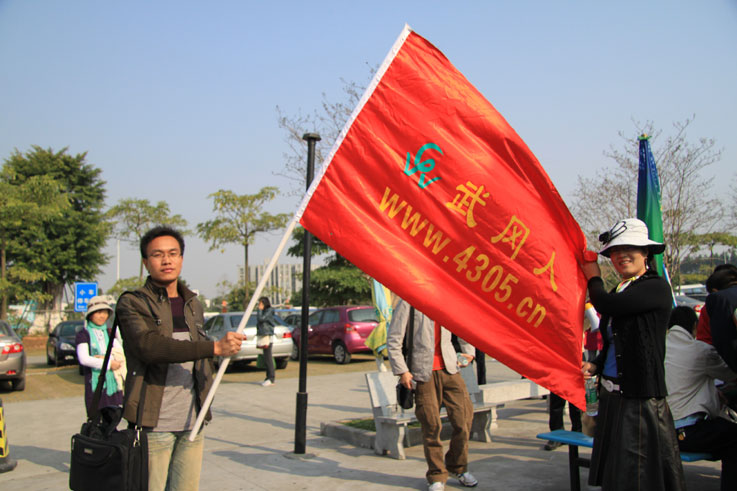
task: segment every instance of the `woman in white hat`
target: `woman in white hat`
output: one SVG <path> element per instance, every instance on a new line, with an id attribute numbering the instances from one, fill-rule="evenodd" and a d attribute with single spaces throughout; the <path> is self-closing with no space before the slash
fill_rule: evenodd
<path id="1" fill-rule="evenodd" d="M 109 341 L 109 333 L 107 325 L 107 320 L 114 312 L 104 296 L 94 296 L 89 301 L 86 316 L 86 323 L 85 328 L 80 330 L 76 336 L 76 348 L 79 364 L 84 367 L 85 401 L 88 415 L 91 414 L 93 396 L 103 364 L 103 360 Z M 111 356 L 106 373 L 105 384 L 98 408 L 113 406 L 121 406 L 123 401 L 122 386 L 117 382 L 113 370 L 120 368 L 121 362 L 114 360 Z M 116 338 L 112 346 L 122 348 Z"/>
<path id="2" fill-rule="evenodd" d="M 600 401 L 588 484 L 601 486 L 605 491 L 638 489 L 675 491 L 686 489 L 672 416 L 666 401 L 667 394 L 664 373 L 665 337 L 673 301 L 670 284 L 655 271 L 653 256 L 664 251 L 665 245 L 649 239 L 646 224 L 638 219 L 630 218 L 618 222 L 608 231 L 600 235 L 599 240 L 604 244 L 599 254 L 608 257 L 623 281 L 615 288 L 606 292 L 597 261 L 583 264 L 592 304 L 601 315 L 600 323 L 604 344 L 601 354 L 592 362 L 583 362 L 584 378 L 600 376 Z"/>

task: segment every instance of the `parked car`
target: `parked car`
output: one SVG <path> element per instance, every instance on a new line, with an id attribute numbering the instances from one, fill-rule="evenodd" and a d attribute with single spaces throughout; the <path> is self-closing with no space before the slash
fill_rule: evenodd
<path id="1" fill-rule="evenodd" d="M 69 320 L 60 323 L 50 332 L 46 346 L 47 360 L 48 365 L 60 366 L 67 363 L 78 363 L 77 359 L 75 339 L 77 332 L 84 328 L 85 321 L 81 320 Z"/>
<path id="2" fill-rule="evenodd" d="M 301 323 L 301 306 L 296 308 L 284 309 L 276 309 L 276 313 L 282 317 L 289 327 L 293 334 L 294 330 L 299 328 Z M 299 358 L 298 347 L 296 343 L 293 343 L 292 351 L 289 357 L 293 360 L 298 360 Z M 312 313 L 318 309 L 310 307 L 308 312 Z"/>
<path id="3" fill-rule="evenodd" d="M 378 324 L 375 308 L 371 306 L 340 306 L 322 309 L 315 312 L 309 316 L 308 337 L 308 354 L 333 354 L 336 362 L 340 364 L 350 363 L 352 353 L 372 352 L 365 344 L 365 339 Z M 300 329 L 294 329 L 293 336 L 295 345 L 300 347 Z"/>
<path id="4" fill-rule="evenodd" d="M 686 296 L 704 302 L 708 293 L 705 285 L 701 284 L 690 284 L 686 285 L 682 285 L 676 289 L 676 295 L 681 296 Z"/>
<path id="5" fill-rule="evenodd" d="M 216 315 L 205 322 L 204 329 L 208 338 L 214 341 L 218 341 L 228 332 L 235 332 L 245 312 L 230 312 Z M 272 350 L 276 368 L 283 369 L 287 367 L 292 349 L 292 333 L 290 328 L 283 322 L 279 316 L 275 316 L 279 324 L 275 328 L 275 339 Z M 264 352 L 256 347 L 256 325 L 257 320 L 256 313 L 252 313 L 247 322 L 243 333 L 245 337 L 238 354 L 232 356 L 230 363 L 239 362 L 245 364 L 257 359 L 258 355 Z M 215 357 L 215 363 L 219 365 L 222 357 Z"/>
<path id="6" fill-rule="evenodd" d="M 705 305 L 705 302 L 685 295 L 676 295 L 675 297 L 677 306 L 685 306 L 693 308 L 698 316 Z"/>
<path id="7" fill-rule="evenodd" d="M 295 308 L 288 308 L 275 309 L 275 312 L 284 319 L 285 323 L 293 329 L 299 325 L 301 321 L 301 314 L 302 310 L 300 306 Z M 316 311 L 317 309 L 313 307 L 308 308 L 310 314 Z"/>
<path id="8" fill-rule="evenodd" d="M 0 320 L 0 381 L 10 381 L 13 390 L 21 391 L 25 389 L 25 381 L 27 360 L 22 340 L 14 331 L 8 323 Z"/>

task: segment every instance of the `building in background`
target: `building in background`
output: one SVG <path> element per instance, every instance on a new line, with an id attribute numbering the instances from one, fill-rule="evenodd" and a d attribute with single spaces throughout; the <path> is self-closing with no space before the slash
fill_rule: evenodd
<path id="1" fill-rule="evenodd" d="M 263 295 L 268 297 L 273 305 L 284 305 L 293 303 L 294 294 L 301 291 L 303 266 L 302 264 L 277 264 L 271 272 L 265 286 Z M 255 266 L 249 266 L 249 282 L 255 285 L 259 283 L 267 267 L 268 263 Z M 311 269 L 314 270 L 320 265 L 313 265 Z"/>

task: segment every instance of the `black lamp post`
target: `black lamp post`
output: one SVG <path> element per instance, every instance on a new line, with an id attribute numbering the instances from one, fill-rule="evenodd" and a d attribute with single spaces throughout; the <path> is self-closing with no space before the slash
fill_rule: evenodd
<path id="1" fill-rule="evenodd" d="M 306 385 L 307 381 L 307 354 L 308 350 L 307 335 L 309 308 L 309 293 L 311 262 L 312 234 L 305 229 L 304 241 L 302 305 L 301 318 L 299 356 L 300 354 L 299 386 L 296 403 L 295 440 L 294 454 L 304 454 L 306 449 L 306 421 L 308 394 Z M 305 133 L 302 139 L 308 142 L 308 149 L 306 179 L 306 187 L 308 190 L 314 176 L 315 143 L 321 139 L 318 133 Z"/>

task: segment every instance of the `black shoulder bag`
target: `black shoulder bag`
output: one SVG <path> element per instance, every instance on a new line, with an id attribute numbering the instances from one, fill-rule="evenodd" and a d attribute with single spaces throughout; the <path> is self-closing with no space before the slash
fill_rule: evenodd
<path id="1" fill-rule="evenodd" d="M 414 321 L 415 311 L 414 307 L 410 307 L 408 326 L 404 341 L 406 346 L 405 359 L 409 370 L 411 371 L 412 356 L 414 332 Z M 400 407 L 406 410 L 413 408 L 414 393 L 414 389 L 409 389 L 400 383 L 398 383 L 396 387 L 397 402 Z"/>
<path id="2" fill-rule="evenodd" d="M 105 376 L 119 322 L 116 317 L 112 330 L 92 403 L 93 412 L 82 426 L 80 433 L 73 435 L 71 442 L 71 460 L 69 484 L 71 491 L 95 491 L 103 489 L 107 491 L 148 491 L 148 450 L 146 434 L 138 423 L 141 421 L 146 387 L 145 377 L 142 385 L 135 427 L 118 431 L 117 427 L 122 417 L 123 408 L 98 408 L 105 380 Z M 123 407 L 129 396 L 126 392 Z"/>

